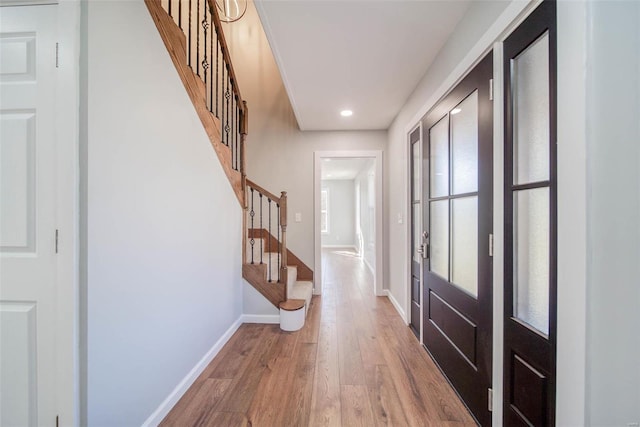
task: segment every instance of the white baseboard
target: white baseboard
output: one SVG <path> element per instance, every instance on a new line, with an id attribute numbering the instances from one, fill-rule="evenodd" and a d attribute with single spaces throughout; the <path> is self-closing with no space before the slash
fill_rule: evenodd
<path id="1" fill-rule="evenodd" d="M 251 323 L 272 324 L 280 324 L 280 315 L 260 315 L 242 314 L 242 323 Z"/>
<path id="2" fill-rule="evenodd" d="M 387 294 L 387 296 L 396 310 L 404 321 L 407 322 L 407 320 L 405 312 L 395 298 L 390 292 L 389 290 L 384 290 Z"/>
<path id="3" fill-rule="evenodd" d="M 240 316 L 217 341 L 213 346 L 182 380 L 169 395 L 160 405 L 148 418 L 142 425 L 142 427 L 153 427 L 158 426 L 165 417 L 218 353 L 234 334 L 243 322 L 243 316 Z"/>
<path id="4" fill-rule="evenodd" d="M 358 252 L 356 246 L 347 244 L 343 245 L 324 245 L 320 246 L 324 249 L 324 248 L 329 249 L 337 249 L 341 248 L 346 249 L 351 249 L 355 251 L 356 252 Z"/>

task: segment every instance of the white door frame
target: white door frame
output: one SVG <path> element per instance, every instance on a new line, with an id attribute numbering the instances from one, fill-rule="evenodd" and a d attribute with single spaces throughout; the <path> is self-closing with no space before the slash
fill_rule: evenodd
<path id="1" fill-rule="evenodd" d="M 320 204 L 321 178 L 322 162 L 324 158 L 375 158 L 375 260 L 374 285 L 375 295 L 380 296 L 386 295 L 383 284 L 384 280 L 384 272 L 383 249 L 384 245 L 383 234 L 383 224 L 384 218 L 382 196 L 383 177 L 382 162 L 382 150 L 348 150 L 344 151 L 314 151 L 314 249 L 315 253 L 314 282 L 314 294 L 318 295 L 322 293 L 321 239 L 319 210 Z"/>
<path id="2" fill-rule="evenodd" d="M 58 13 L 58 62 L 55 97 L 56 113 L 56 145 L 57 151 L 56 166 L 57 192 L 56 205 L 57 227 L 59 231 L 59 250 L 57 256 L 57 337 L 57 405 L 60 425 L 76 426 L 80 425 L 80 370 L 79 347 L 79 185 L 79 137 L 80 53 L 80 14 L 81 8 L 79 0 L 59 0 L 57 5 Z"/>

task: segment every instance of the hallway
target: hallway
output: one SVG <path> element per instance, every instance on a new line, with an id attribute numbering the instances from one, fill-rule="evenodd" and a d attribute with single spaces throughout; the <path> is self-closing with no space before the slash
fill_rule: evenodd
<path id="1" fill-rule="evenodd" d="M 349 250 L 323 250 L 324 294 L 313 298 L 305 327 L 296 333 L 282 332 L 277 325 L 243 324 L 164 420 L 161 426 L 364 426 L 385 425 L 408 426 L 452 426 L 475 425 L 469 414 L 432 361 L 397 313 L 387 298 L 374 296 L 371 273 L 360 258 Z"/>

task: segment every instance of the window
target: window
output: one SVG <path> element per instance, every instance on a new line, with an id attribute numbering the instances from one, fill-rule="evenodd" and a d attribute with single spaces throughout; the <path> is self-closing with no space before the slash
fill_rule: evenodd
<path id="1" fill-rule="evenodd" d="M 329 216 L 328 212 L 329 208 L 329 200 L 328 189 L 321 189 L 321 205 L 320 209 L 321 227 L 321 233 L 329 233 Z"/>

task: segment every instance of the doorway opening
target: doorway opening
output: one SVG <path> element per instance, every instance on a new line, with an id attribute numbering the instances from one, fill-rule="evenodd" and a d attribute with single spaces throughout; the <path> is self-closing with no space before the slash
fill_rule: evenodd
<path id="1" fill-rule="evenodd" d="M 314 293 L 318 294 L 322 293 L 323 279 L 322 269 L 323 261 L 323 254 L 329 254 L 360 259 L 373 278 L 373 295 L 384 295 L 383 287 L 382 242 L 382 153 L 378 151 L 346 151 L 344 152 L 315 152 L 315 276 Z"/>

